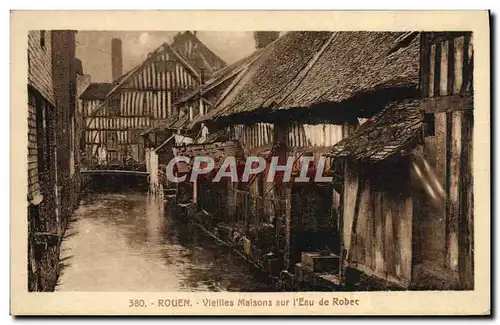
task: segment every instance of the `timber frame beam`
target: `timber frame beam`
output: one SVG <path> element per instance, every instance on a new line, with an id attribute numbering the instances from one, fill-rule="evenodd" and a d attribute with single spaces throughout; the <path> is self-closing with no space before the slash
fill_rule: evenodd
<path id="1" fill-rule="evenodd" d="M 446 96 L 442 96 L 430 98 L 423 99 L 421 106 L 422 110 L 426 113 L 430 113 L 449 112 L 467 110 L 473 110 L 473 99 L 472 95 L 458 94 L 459 95 Z"/>

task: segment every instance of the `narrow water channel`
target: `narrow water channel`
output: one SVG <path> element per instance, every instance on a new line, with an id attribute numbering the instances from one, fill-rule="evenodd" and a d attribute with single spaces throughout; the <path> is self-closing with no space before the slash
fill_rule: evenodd
<path id="1" fill-rule="evenodd" d="M 263 292 L 275 290 L 275 285 L 264 275 L 257 272 L 228 249 L 203 233 L 194 225 L 169 213 L 163 202 L 143 193 L 126 192 L 122 193 L 88 194 L 73 215 L 61 247 L 61 273 L 55 291 L 80 291 L 85 292 L 108 291 L 222 291 Z"/>

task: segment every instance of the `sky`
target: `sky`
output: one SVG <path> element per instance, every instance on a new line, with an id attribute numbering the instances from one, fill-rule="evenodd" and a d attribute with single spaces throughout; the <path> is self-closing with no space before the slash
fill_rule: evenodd
<path id="1" fill-rule="evenodd" d="M 76 56 L 82 61 L 84 73 L 91 75 L 91 82 L 111 82 L 111 38 L 120 38 L 122 41 L 123 65 L 124 73 L 143 61 L 149 52 L 153 51 L 163 43 L 166 42 L 171 43 L 177 32 L 173 31 L 78 31 L 76 38 Z M 252 32 L 210 32 L 198 31 L 197 36 L 204 44 L 228 64 L 230 64 L 252 53 L 255 49 L 255 44 Z"/>

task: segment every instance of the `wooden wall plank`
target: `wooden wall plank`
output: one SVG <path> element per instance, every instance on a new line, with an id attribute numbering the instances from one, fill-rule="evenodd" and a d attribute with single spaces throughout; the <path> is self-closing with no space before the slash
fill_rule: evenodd
<path id="1" fill-rule="evenodd" d="M 343 237 L 344 249 L 349 253 L 351 249 L 352 228 L 353 224 L 355 210 L 356 198 L 356 194 L 358 190 L 358 186 L 359 182 L 358 176 L 353 167 L 347 162 L 345 166 L 345 170 L 344 189 L 345 187 L 343 202 L 344 202 L 343 213 Z"/>
<path id="2" fill-rule="evenodd" d="M 474 224 L 473 207 L 474 203 L 473 188 L 472 162 L 473 154 L 472 148 L 473 132 L 473 116 L 472 112 L 465 112 L 462 118 L 461 172 L 460 195 L 460 214 L 459 227 L 460 231 L 459 244 L 459 279 L 461 287 L 466 290 L 474 289 Z"/>
<path id="3" fill-rule="evenodd" d="M 156 68 L 154 62 L 150 66 L 150 67 L 152 78 L 152 86 L 154 89 L 158 89 L 157 78 Z"/>
<path id="4" fill-rule="evenodd" d="M 455 44 L 453 39 L 452 39 L 447 42 L 448 46 L 448 66 L 447 95 L 449 95 L 453 94 L 455 79 Z"/>
<path id="5" fill-rule="evenodd" d="M 454 40 L 454 75 L 453 94 L 459 93 L 462 87 L 463 81 L 463 72 L 464 64 L 463 66 L 464 50 L 464 37 L 459 37 Z"/>
<path id="6" fill-rule="evenodd" d="M 436 61 L 437 63 L 436 54 L 436 46 L 434 43 L 430 48 L 430 59 L 429 64 L 430 62 L 429 75 L 428 90 L 428 94 L 429 98 L 434 96 L 435 82 L 436 78 L 435 74 L 436 70 Z"/>
<path id="7" fill-rule="evenodd" d="M 393 213 L 393 199 L 386 194 L 386 192 L 381 195 L 383 195 L 382 204 L 384 224 L 383 226 L 384 260 L 384 271 L 388 274 L 395 275 L 395 265 L 394 252 L 397 251 L 397 245 L 394 239 L 393 226 L 394 219 L 399 217 Z"/>
<path id="8" fill-rule="evenodd" d="M 172 95 L 171 90 L 168 90 L 167 93 L 167 104 L 168 116 L 171 116 L 172 114 Z"/>
<path id="9" fill-rule="evenodd" d="M 384 235 L 383 237 L 384 230 L 384 226 L 382 204 L 382 194 L 378 191 L 373 192 L 374 198 L 374 211 L 375 233 L 375 270 L 379 272 L 384 272 L 385 261 L 384 250 Z"/>
<path id="10" fill-rule="evenodd" d="M 463 112 L 458 111 L 451 113 L 451 138 L 450 144 L 451 148 L 449 166 L 449 195 L 450 203 L 448 221 L 448 232 L 447 263 L 452 271 L 458 270 L 458 225 L 460 206 L 459 198 L 460 192 L 460 175 L 461 149 L 462 141 L 461 137 L 462 131 L 461 129 Z"/>
<path id="11" fill-rule="evenodd" d="M 403 210 L 401 214 L 402 217 L 399 224 L 400 248 L 401 269 L 401 273 L 396 275 L 406 280 L 408 285 L 411 283 L 412 275 L 413 242 L 413 232 L 412 228 L 413 220 L 413 204 L 411 198 L 408 198 L 404 201 Z"/>
<path id="12" fill-rule="evenodd" d="M 439 93 L 441 96 L 446 95 L 448 95 L 448 59 L 449 51 L 448 49 L 449 43 L 448 41 L 444 41 L 440 43 L 441 50 L 440 71 Z"/>
<path id="13" fill-rule="evenodd" d="M 369 268 L 373 268 L 372 244 L 373 213 L 372 215 L 373 210 L 371 204 L 372 201 L 371 196 L 371 185 L 368 180 L 364 182 L 362 193 L 362 198 L 360 202 L 358 222 L 357 239 L 357 247 L 362 251 L 359 255 L 359 261 L 364 264 Z"/>
<path id="14" fill-rule="evenodd" d="M 53 103 L 54 103 L 54 92 L 52 78 L 52 56 L 51 35 L 51 31 L 45 31 L 45 46 L 42 46 L 41 41 L 41 30 L 29 30 L 27 37 L 28 47 L 27 53 L 28 57 L 28 84 L 35 88 L 46 99 Z"/>

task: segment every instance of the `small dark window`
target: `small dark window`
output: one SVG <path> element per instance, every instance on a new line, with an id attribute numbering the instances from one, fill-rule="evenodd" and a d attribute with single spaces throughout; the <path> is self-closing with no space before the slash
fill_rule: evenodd
<path id="1" fill-rule="evenodd" d="M 110 109 L 110 115 L 113 116 L 120 116 L 120 98 L 116 97 L 118 98 L 112 98 L 109 103 Z"/>
<path id="2" fill-rule="evenodd" d="M 435 117 L 433 113 L 426 113 L 424 117 L 425 129 L 425 135 L 426 137 L 431 136 L 435 136 Z"/>
<path id="3" fill-rule="evenodd" d="M 150 114 L 150 110 L 148 106 L 148 103 L 147 96 L 143 96 L 142 108 L 144 116 L 148 116 Z"/>
<path id="4" fill-rule="evenodd" d="M 117 134 L 116 131 L 108 131 L 107 136 L 107 146 L 109 150 L 117 150 L 118 146 Z"/>
<path id="5" fill-rule="evenodd" d="M 40 33 L 40 46 L 43 48 L 45 48 L 45 40 L 46 42 L 45 35 L 45 30 L 41 30 Z"/>
<path id="6" fill-rule="evenodd" d="M 193 114 L 193 118 L 199 115 L 200 112 L 199 105 L 198 105 L 195 103 L 192 108 Z"/>
<path id="7" fill-rule="evenodd" d="M 173 106 L 172 110 L 172 114 L 173 116 L 177 116 L 178 118 L 180 110 L 178 106 L 176 105 L 177 106 Z"/>

